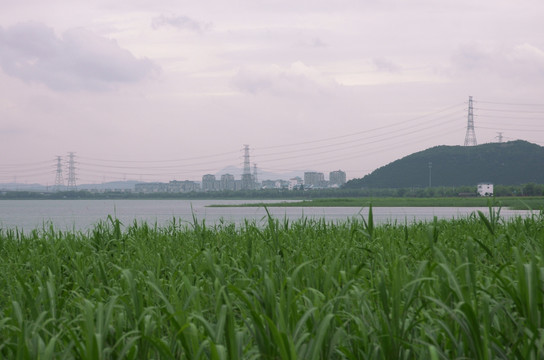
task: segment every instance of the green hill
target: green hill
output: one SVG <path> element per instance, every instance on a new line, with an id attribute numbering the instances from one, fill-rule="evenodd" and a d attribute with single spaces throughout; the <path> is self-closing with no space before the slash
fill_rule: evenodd
<path id="1" fill-rule="evenodd" d="M 409 155 L 386 165 L 361 178 L 350 180 L 344 187 L 349 188 L 396 188 L 425 187 L 429 186 L 429 163 L 432 163 L 431 174 L 431 180 L 432 186 L 454 186 L 475 185 L 482 182 L 489 182 L 502 185 L 517 185 L 529 183 L 544 183 L 544 147 L 524 141 L 519 140 L 503 143 L 492 143 L 469 147 L 461 146 L 439 146 Z"/>

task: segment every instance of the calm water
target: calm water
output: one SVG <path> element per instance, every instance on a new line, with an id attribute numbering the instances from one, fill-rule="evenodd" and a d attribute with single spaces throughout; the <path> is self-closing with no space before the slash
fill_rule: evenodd
<path id="1" fill-rule="evenodd" d="M 1 200 L 0 205 L 0 228 L 16 228 L 30 230 L 52 224 L 59 230 L 85 230 L 111 215 L 119 219 L 125 225 L 130 224 L 137 220 L 160 225 L 169 223 L 174 219 L 184 222 L 193 222 L 193 214 L 200 221 L 205 220 L 208 225 L 221 221 L 238 223 L 248 219 L 263 223 L 267 220 L 265 208 L 250 207 L 230 208 L 213 208 L 205 206 L 212 204 L 238 204 L 252 202 L 248 200 Z M 374 218 L 377 223 L 432 220 L 434 216 L 447 219 L 465 217 L 479 209 L 487 214 L 488 208 L 428 207 L 424 208 L 404 207 L 373 208 Z M 323 218 L 330 221 L 341 221 L 356 216 L 367 216 L 369 210 L 353 207 L 327 207 L 307 208 L 297 207 L 275 207 L 268 209 L 272 215 L 281 219 L 285 217 L 294 220 L 304 217 L 315 218 Z M 504 218 L 518 215 L 527 216 L 531 212 L 502 209 L 501 214 Z"/>

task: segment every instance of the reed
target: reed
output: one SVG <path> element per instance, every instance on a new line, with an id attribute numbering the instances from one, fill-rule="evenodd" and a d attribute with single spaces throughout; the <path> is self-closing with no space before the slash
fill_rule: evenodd
<path id="1" fill-rule="evenodd" d="M 29 232 L 0 228 L 0 358 L 89 359 L 423 359 L 463 358 L 480 359 L 543 358 L 544 350 L 544 214 L 502 220 L 500 212 L 490 206 L 489 213 L 477 212 L 467 218 L 407 224 L 374 224 L 372 211 L 340 223 L 317 219 L 281 220 L 268 215 L 260 222 L 208 224 L 195 218 L 189 225 L 175 220 L 163 227 L 146 223 L 122 224 L 112 216 L 87 232 L 59 231 L 50 225 Z"/>

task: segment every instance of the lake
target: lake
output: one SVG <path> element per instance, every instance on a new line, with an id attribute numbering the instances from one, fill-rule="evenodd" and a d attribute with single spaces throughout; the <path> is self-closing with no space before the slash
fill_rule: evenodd
<path id="1" fill-rule="evenodd" d="M 52 224 L 59 230 L 87 230 L 99 221 L 107 219 L 108 215 L 118 218 L 123 224 L 128 225 L 135 221 L 145 221 L 152 224 L 165 225 L 174 219 L 192 224 L 194 215 L 199 221 L 205 220 L 208 225 L 221 221 L 239 223 L 246 219 L 264 224 L 266 220 L 266 210 L 261 207 L 206 207 L 212 204 L 238 204 L 264 201 L 260 200 L 96 200 L 1 200 L 0 205 L 0 228 L 17 228 L 25 230 L 31 230 Z M 448 219 L 465 217 L 478 210 L 488 213 L 488 208 L 460 207 L 373 207 L 374 221 L 378 223 L 397 222 L 431 221 L 435 215 L 438 219 Z M 357 216 L 368 216 L 368 210 L 355 207 L 273 207 L 268 210 L 275 218 L 295 220 L 302 217 L 315 218 L 323 218 L 329 221 L 342 221 Z M 531 212 L 525 211 L 502 209 L 501 214 L 504 218 L 515 216 L 529 216 Z M 279 202 L 272 200 L 268 203 Z"/>

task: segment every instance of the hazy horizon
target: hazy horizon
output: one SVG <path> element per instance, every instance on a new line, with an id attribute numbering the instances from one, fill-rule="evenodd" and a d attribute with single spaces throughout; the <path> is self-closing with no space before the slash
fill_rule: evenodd
<path id="1" fill-rule="evenodd" d="M 544 43 L 543 2 L 535 0 L 507 1 L 428 0 L 312 1 L 173 1 L 123 0 L 115 1 L 23 0 L 4 5 L 0 16 L 0 183 L 12 182 L 54 184 L 57 155 L 66 163 L 68 151 L 76 153 L 78 184 L 126 180 L 147 181 L 198 180 L 206 173 L 214 174 L 228 166 L 242 167 L 244 143 L 250 146 L 252 163 L 257 163 L 259 171 L 282 174 L 312 170 L 326 173 L 342 169 L 349 179 L 361 177 L 398 158 L 438 145 L 463 145 L 466 130 L 468 97 L 473 95 L 475 132 L 478 143 L 523 139 L 543 146 Z"/>

